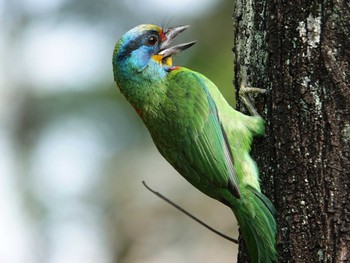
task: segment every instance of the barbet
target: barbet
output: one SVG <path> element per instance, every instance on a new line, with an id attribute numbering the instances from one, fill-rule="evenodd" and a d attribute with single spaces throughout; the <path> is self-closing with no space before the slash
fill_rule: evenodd
<path id="1" fill-rule="evenodd" d="M 231 208 L 237 219 L 244 240 L 247 246 L 251 262 L 256 263 L 277 262 L 276 243 L 276 224 L 274 216 L 274 207 L 268 198 L 261 193 L 257 166 L 249 154 L 253 136 L 264 134 L 264 120 L 250 107 L 253 116 L 245 115 L 231 107 L 224 98 L 216 86 L 207 78 L 201 74 L 186 68 L 172 65 L 172 55 L 191 47 L 196 42 L 191 42 L 170 47 L 170 41 L 189 26 L 182 26 L 165 29 L 152 25 L 138 25 L 126 33 L 117 43 L 113 55 L 113 64 L 114 78 L 120 90 L 136 111 L 149 131 L 156 146 L 165 159 L 190 183 L 205 194 L 223 203 Z M 250 89 L 242 87 L 242 91 Z"/>

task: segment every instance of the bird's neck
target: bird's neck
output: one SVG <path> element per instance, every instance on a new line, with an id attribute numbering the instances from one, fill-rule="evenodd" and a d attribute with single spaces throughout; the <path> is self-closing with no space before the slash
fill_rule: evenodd
<path id="1" fill-rule="evenodd" d="M 141 111 L 144 113 L 150 109 L 156 109 L 164 96 L 166 91 L 166 71 L 157 63 L 151 60 L 144 68 L 140 68 L 127 61 L 121 64 L 115 72 L 115 80 L 122 93 L 140 115 Z"/>

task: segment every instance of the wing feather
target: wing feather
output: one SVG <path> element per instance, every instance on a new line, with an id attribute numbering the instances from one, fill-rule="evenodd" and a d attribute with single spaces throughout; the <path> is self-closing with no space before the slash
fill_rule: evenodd
<path id="1" fill-rule="evenodd" d="M 192 112 L 187 112 L 188 120 L 186 129 L 189 140 L 185 140 L 183 147 L 183 153 L 195 172 L 200 173 L 199 180 L 206 181 L 219 187 L 226 187 L 239 199 L 240 193 L 232 155 L 227 137 L 224 129 L 221 124 L 218 111 L 215 103 L 204 80 L 204 76 L 198 73 L 187 70 L 183 70 L 175 74 L 172 80 L 175 87 L 171 87 L 168 91 L 173 92 L 180 89 L 191 93 L 193 102 Z M 189 99 L 186 103 L 191 103 Z"/>

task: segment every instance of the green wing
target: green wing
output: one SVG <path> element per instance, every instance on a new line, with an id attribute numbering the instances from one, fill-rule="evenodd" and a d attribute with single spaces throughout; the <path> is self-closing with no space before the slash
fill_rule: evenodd
<path id="1" fill-rule="evenodd" d="M 210 196 L 206 189 L 206 185 L 215 186 L 219 188 L 227 188 L 235 197 L 240 198 L 240 192 L 238 186 L 238 182 L 234 167 L 234 162 L 226 134 L 220 121 L 218 111 L 215 102 L 210 94 L 206 81 L 204 76 L 198 73 L 185 69 L 180 69 L 173 73 L 169 74 L 169 81 L 168 98 L 174 98 L 177 102 L 177 118 L 182 119 L 181 126 L 185 132 L 181 134 L 184 138 L 181 142 L 181 150 L 182 154 L 176 158 L 167 159 L 187 179 L 198 188 Z M 172 132 L 176 133 L 176 126 Z"/>

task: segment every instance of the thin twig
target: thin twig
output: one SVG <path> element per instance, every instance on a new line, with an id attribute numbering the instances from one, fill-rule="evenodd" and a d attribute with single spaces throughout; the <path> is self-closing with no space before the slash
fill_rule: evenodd
<path id="1" fill-rule="evenodd" d="M 177 209 L 191 218 L 200 224 L 216 234 L 236 244 L 238 244 L 238 240 L 228 236 L 216 230 L 205 223 L 181 207 L 176 204 L 172 201 L 167 198 L 158 192 L 150 188 L 145 182 L 146 181 L 142 181 L 143 185 L 151 192 L 163 200 Z"/>

